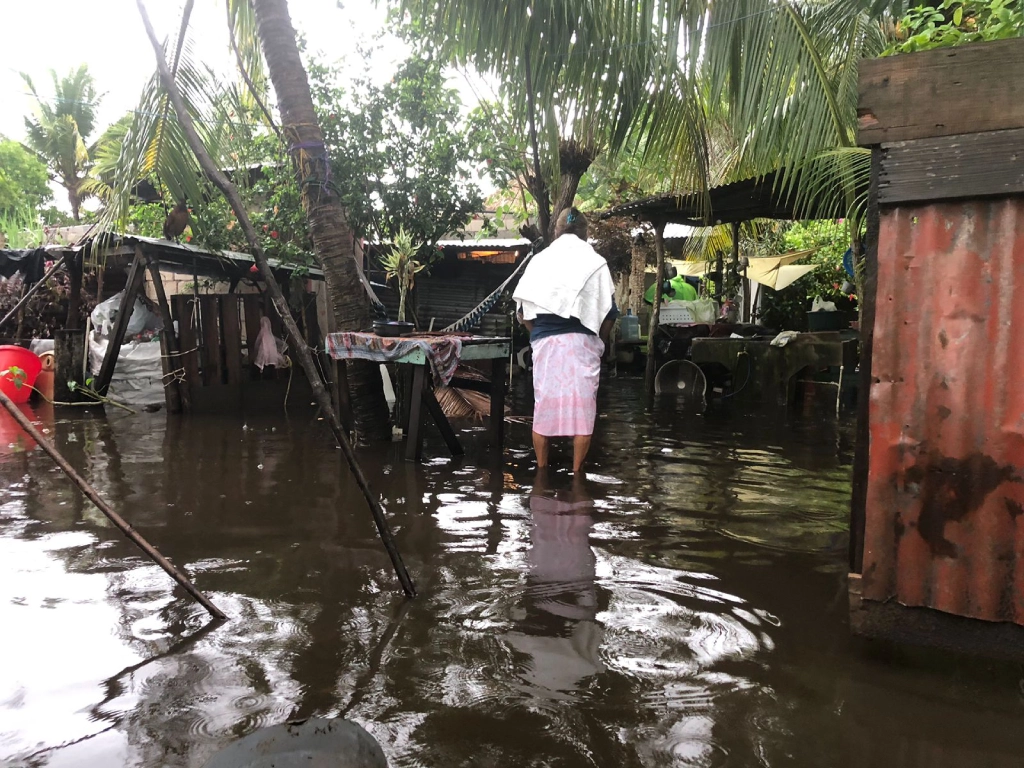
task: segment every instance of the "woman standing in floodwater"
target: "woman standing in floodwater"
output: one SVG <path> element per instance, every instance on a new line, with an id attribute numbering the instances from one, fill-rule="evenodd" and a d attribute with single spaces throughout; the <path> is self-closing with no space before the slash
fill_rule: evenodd
<path id="1" fill-rule="evenodd" d="M 614 287 L 607 263 L 587 242 L 587 219 L 574 207 L 561 212 L 556 223 L 555 240 L 548 248 L 536 255 L 526 269 L 514 293 L 520 320 L 529 329 L 533 356 L 534 409 L 533 442 L 539 469 L 547 466 L 550 437 L 573 436 L 573 472 L 580 472 L 590 446 L 596 418 L 596 399 L 600 376 L 601 357 L 617 313 L 613 300 Z"/>

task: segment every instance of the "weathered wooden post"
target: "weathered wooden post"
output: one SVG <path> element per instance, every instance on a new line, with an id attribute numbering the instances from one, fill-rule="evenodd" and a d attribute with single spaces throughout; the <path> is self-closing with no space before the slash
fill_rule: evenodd
<path id="1" fill-rule="evenodd" d="M 60 402 L 81 402 L 84 398 L 76 386 L 84 384 L 83 369 L 85 365 L 86 335 L 85 330 L 73 329 L 55 331 L 54 356 L 54 400 Z M 69 386 L 69 382 L 74 383 L 75 386 Z"/>
<path id="2" fill-rule="evenodd" d="M 179 373 L 183 370 L 179 347 L 175 333 L 172 315 L 161 277 L 158 263 L 147 253 L 143 251 L 147 267 L 153 283 L 163 329 L 161 333 L 162 368 L 164 379 L 164 386 L 167 406 L 170 413 L 190 412 L 191 408 L 191 399 L 188 381 L 180 380 Z"/>
<path id="3" fill-rule="evenodd" d="M 656 262 L 655 289 L 648 334 L 646 367 L 645 372 L 645 388 L 649 396 L 653 394 L 657 371 L 656 364 L 656 334 L 660 318 L 660 311 L 662 290 L 661 286 L 663 278 L 665 250 L 664 239 L 665 221 L 656 221 L 654 225 L 655 236 Z"/>

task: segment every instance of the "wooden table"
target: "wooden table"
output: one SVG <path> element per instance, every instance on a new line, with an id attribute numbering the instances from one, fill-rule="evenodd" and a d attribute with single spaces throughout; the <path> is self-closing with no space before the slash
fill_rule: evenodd
<path id="1" fill-rule="evenodd" d="M 857 362 L 857 339 L 845 338 L 836 332 L 802 333 L 784 347 L 772 347 L 767 339 L 697 338 L 692 341 L 690 352 L 692 362 L 700 366 L 717 363 L 732 373 L 734 386 L 743 370 L 746 374 L 739 388 L 745 390 L 746 399 L 774 400 L 779 406 L 789 403 L 791 381 L 794 375 L 806 367 L 819 368 L 832 367 L 849 370 L 845 372 L 848 377 L 852 374 Z M 738 359 L 747 356 L 746 362 L 741 364 Z"/>
<path id="2" fill-rule="evenodd" d="M 452 455 L 464 455 L 464 450 L 454 429 L 444 413 L 428 381 L 431 376 L 429 363 L 423 349 L 418 348 L 399 357 L 375 354 L 367 359 L 383 363 L 396 363 L 413 367 L 412 382 L 407 401 L 408 424 L 405 457 L 407 461 L 419 461 L 422 457 L 424 410 L 437 426 Z M 506 378 L 507 374 L 506 362 L 510 354 L 511 340 L 505 337 L 459 336 L 462 346 L 459 362 L 486 360 L 491 360 L 491 379 L 489 388 L 491 417 L 490 422 L 491 443 L 500 451 L 504 435 L 504 409 L 507 386 Z"/>

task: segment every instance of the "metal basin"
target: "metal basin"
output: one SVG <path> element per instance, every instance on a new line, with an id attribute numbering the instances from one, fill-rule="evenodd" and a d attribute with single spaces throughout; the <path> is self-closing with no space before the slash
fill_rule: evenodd
<path id="1" fill-rule="evenodd" d="M 388 764 L 381 747 L 371 735 L 356 723 L 342 719 L 310 719 L 266 727 L 244 737 L 215 755 L 206 764 L 205 768 L 387 768 Z"/>

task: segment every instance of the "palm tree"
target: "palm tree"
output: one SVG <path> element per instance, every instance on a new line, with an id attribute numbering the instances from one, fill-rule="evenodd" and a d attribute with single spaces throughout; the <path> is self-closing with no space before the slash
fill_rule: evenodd
<path id="1" fill-rule="evenodd" d="M 323 140 L 313 107 L 307 78 L 285 1 L 269 3 L 246 0 L 226 0 L 228 29 L 244 86 L 223 82 L 193 58 L 188 39 L 192 2 L 186 3 L 176 43 L 165 52 L 178 91 L 208 154 L 222 167 L 234 163 L 228 154 L 241 137 L 262 130 L 251 122 L 265 117 L 264 132 L 277 131 L 294 161 L 297 182 L 301 187 L 316 260 L 324 272 L 334 312 L 335 326 L 340 330 L 356 330 L 366 327 L 374 295 L 358 264 L 354 239 L 327 176 Z M 100 158 L 102 177 L 90 186 L 105 199 L 100 228 L 123 229 L 127 222 L 134 187 L 142 179 L 153 179 L 173 200 L 202 200 L 211 190 L 171 105 L 159 74 L 155 74 L 145 88 L 131 124 L 118 131 Z M 357 363 L 348 366 L 349 402 L 357 431 L 366 436 L 386 426 L 386 405 L 376 367 Z M 274 83 L 281 123 L 274 126 L 266 106 L 264 65 Z M 261 108 L 256 114 L 252 101 Z"/>
<path id="2" fill-rule="evenodd" d="M 886 45 L 887 21 L 906 4 L 900 0 L 677 0 L 659 3 L 600 0 L 584 4 L 565 0 L 516 0 L 499 4 L 486 0 L 393 0 L 399 9 L 437 38 L 451 59 L 497 77 L 510 104 L 525 106 L 534 98 L 538 106 L 532 110 L 550 149 L 559 146 L 551 138 L 558 110 L 571 106 L 570 124 L 595 130 L 613 153 L 631 136 L 644 136 L 643 153 L 672 170 L 677 190 L 700 192 L 713 182 L 726 181 L 785 168 L 784 180 L 805 205 L 824 196 L 841 212 L 858 206 L 857 194 L 868 174 L 868 155 L 855 147 L 857 64 L 861 57 L 878 55 Z M 717 148 L 711 125 L 725 125 L 735 144 L 721 163 L 714 163 Z"/>
<path id="3" fill-rule="evenodd" d="M 525 185 L 537 203 L 540 228 L 550 234 L 551 224 L 561 210 L 572 204 L 580 179 L 600 152 L 616 153 L 650 116 L 653 95 L 670 84 L 668 76 L 677 71 L 675 64 L 683 25 L 678 2 L 628 2 L 609 0 L 581 3 L 568 0 L 513 0 L 497 3 L 480 0 L 395 0 L 395 4 L 458 65 L 469 65 L 497 79 L 512 122 L 512 135 L 529 136 L 528 154 L 532 154 Z M 688 146 L 687 184 L 703 185 L 707 164 L 703 130 L 695 126 L 687 135 L 697 139 Z M 687 116 L 700 122 L 699 111 Z"/>
<path id="4" fill-rule="evenodd" d="M 306 71 L 301 59 L 296 35 L 288 10 L 287 0 L 250 0 L 256 26 L 256 31 L 276 97 L 280 118 L 280 130 L 292 160 L 316 257 L 323 269 L 337 326 L 340 330 L 358 330 L 366 326 L 370 318 L 371 301 L 377 301 L 361 269 L 353 235 L 337 195 L 329 182 L 329 158 L 314 107 Z M 349 394 L 355 421 L 366 429 L 376 431 L 387 423 L 386 405 L 376 367 L 365 363 L 350 365 Z M 237 28 L 249 26 L 249 0 L 230 0 L 234 7 Z M 244 34 L 235 34 L 236 39 L 244 39 Z"/>
<path id="5" fill-rule="evenodd" d="M 61 79 L 54 70 L 50 72 L 54 87 L 53 101 L 44 100 L 39 94 L 30 76 L 22 72 L 22 76 L 36 101 L 36 115 L 25 119 L 28 134 L 27 145 L 46 163 L 53 178 L 66 189 L 74 220 L 80 222 L 80 208 L 84 196 L 83 185 L 87 179 L 90 163 L 90 152 L 86 143 L 95 128 L 95 116 L 98 100 L 94 79 L 88 72 L 87 65 L 83 64 Z"/>

